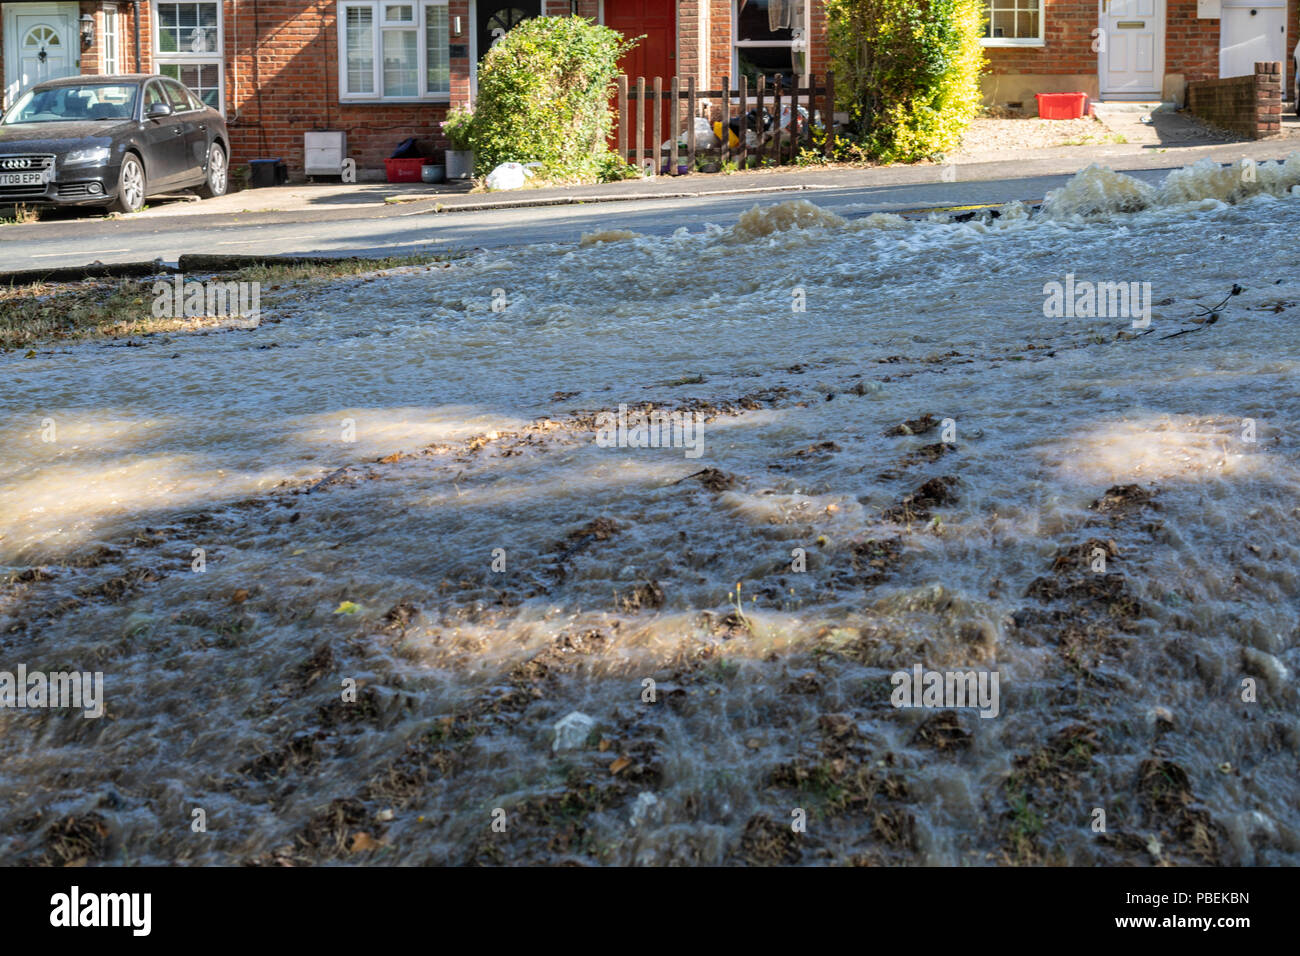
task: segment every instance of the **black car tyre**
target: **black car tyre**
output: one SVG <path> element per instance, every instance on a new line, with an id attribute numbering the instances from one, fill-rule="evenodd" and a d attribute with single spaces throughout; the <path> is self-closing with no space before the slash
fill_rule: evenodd
<path id="1" fill-rule="evenodd" d="M 214 198 L 225 194 L 228 183 L 228 166 L 225 152 L 218 143 L 213 143 L 210 148 L 207 169 L 207 180 L 195 190 L 201 198 Z"/>
<path id="2" fill-rule="evenodd" d="M 143 208 L 146 194 L 146 181 L 143 168 L 138 158 L 129 153 L 124 159 L 120 170 L 117 194 L 109 208 L 114 212 L 133 213 Z"/>

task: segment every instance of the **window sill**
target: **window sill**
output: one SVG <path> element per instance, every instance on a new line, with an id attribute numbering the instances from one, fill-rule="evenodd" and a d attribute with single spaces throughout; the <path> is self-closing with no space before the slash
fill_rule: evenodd
<path id="1" fill-rule="evenodd" d="M 981 43 L 984 47 L 1005 48 L 1044 48 L 1046 45 L 1044 40 L 1038 39 L 994 38 L 982 38 Z"/>
<path id="2" fill-rule="evenodd" d="M 430 104 L 431 105 L 446 104 L 450 102 L 450 93 L 426 97 L 398 98 L 384 98 L 380 99 L 370 98 L 340 98 L 339 105 L 373 106 L 408 105 Z"/>

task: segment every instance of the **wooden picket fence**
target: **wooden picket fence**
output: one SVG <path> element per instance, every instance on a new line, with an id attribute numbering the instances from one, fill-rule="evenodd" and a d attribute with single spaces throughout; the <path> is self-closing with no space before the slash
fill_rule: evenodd
<path id="1" fill-rule="evenodd" d="M 722 77 L 719 89 L 698 91 L 695 77 L 688 77 L 684 85 L 678 77 L 671 77 L 665 90 L 662 77 L 638 77 L 633 84 L 625 74 L 617 78 L 617 154 L 634 166 L 641 167 L 650 159 L 657 174 L 667 158 L 669 173 L 675 175 L 683 162 L 689 172 L 694 170 L 705 149 L 696 142 L 695 122 L 702 100 L 721 105 L 722 146 L 714 149 L 721 163 L 734 162 L 744 170 L 755 157 L 760 165 L 794 163 L 802 147 L 812 148 L 811 123 L 819 108 L 825 132 L 823 151 L 829 159 L 834 149 L 834 74 L 828 72 L 819 86 L 814 75 L 808 77 L 808 86 L 783 89 L 780 75 L 771 84 L 761 75 L 752 91 L 747 77 L 741 77 L 737 88 L 731 88 L 728 77 Z M 727 131 L 732 116 L 745 116 L 751 108 L 768 109 L 778 124 L 784 104 L 790 104 L 790 137 L 783 144 L 779 126 L 775 127 L 776 135 L 755 147 L 748 146 L 743 121 L 738 146 L 731 148 Z M 651 143 L 647 145 L 647 107 L 650 112 Z M 679 143 L 685 134 L 686 156 L 681 156 Z M 663 157 L 663 141 L 669 141 L 668 157 Z M 800 105 L 808 112 L 806 121 L 799 114 Z"/>

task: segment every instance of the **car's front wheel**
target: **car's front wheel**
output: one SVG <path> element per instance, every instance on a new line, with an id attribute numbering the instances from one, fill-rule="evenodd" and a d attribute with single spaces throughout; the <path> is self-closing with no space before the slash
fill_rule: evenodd
<path id="1" fill-rule="evenodd" d="M 109 208 L 114 212 L 133 213 L 143 208 L 146 194 L 146 181 L 143 168 L 138 158 L 128 154 L 124 159 L 120 170 L 118 187 L 116 196 Z"/>
<path id="2" fill-rule="evenodd" d="M 228 182 L 228 166 L 225 153 L 219 144 L 213 143 L 210 148 L 207 169 L 207 177 L 204 183 L 195 190 L 203 198 L 213 198 L 225 194 Z"/>

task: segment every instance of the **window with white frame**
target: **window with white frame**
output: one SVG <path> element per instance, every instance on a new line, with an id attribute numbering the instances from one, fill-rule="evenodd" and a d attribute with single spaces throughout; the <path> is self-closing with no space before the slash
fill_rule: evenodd
<path id="1" fill-rule="evenodd" d="M 154 45 L 157 72 L 177 80 L 189 89 L 209 107 L 219 110 L 223 108 L 222 84 L 223 80 L 223 32 L 221 20 L 221 4 L 216 0 L 204 0 L 200 2 L 168 2 L 157 0 L 154 5 L 155 40 Z"/>
<path id="2" fill-rule="evenodd" d="M 988 46 L 1044 45 L 1044 21 L 1043 0 L 985 0 L 985 14 L 986 18 L 983 43 Z"/>
<path id="3" fill-rule="evenodd" d="M 116 4 L 105 4 L 102 8 L 103 21 L 102 40 L 102 72 L 109 75 L 122 73 L 120 14 Z"/>
<path id="4" fill-rule="evenodd" d="M 760 75 L 766 77 L 769 87 L 779 75 L 783 86 L 788 89 L 807 72 L 807 31 L 808 13 L 806 0 L 733 0 L 733 58 L 735 77 L 748 77 L 750 89 L 754 88 Z"/>
<path id="5" fill-rule="evenodd" d="M 450 91 L 449 37 L 447 0 L 342 0 L 339 4 L 339 41 L 340 99 L 368 101 L 448 100 Z"/>

